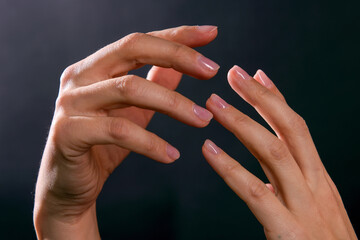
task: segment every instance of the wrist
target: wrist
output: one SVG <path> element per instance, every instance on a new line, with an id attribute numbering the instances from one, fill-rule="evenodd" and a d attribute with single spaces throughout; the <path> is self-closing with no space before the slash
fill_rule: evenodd
<path id="1" fill-rule="evenodd" d="M 100 235 L 98 229 L 96 214 L 96 205 L 94 204 L 86 211 L 83 214 L 74 216 L 68 215 L 54 214 L 54 212 L 48 209 L 45 204 L 35 203 L 34 212 L 34 224 L 36 232 L 38 239 L 90 239 L 88 240 L 96 239 L 100 239 Z"/>

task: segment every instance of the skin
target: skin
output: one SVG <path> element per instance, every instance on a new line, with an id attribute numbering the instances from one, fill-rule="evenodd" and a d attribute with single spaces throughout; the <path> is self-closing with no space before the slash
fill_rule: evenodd
<path id="1" fill-rule="evenodd" d="M 261 70 L 252 78 L 239 67 L 231 68 L 228 77 L 231 87 L 244 99 L 256 109 L 275 131 L 274 135 L 215 95 L 210 97 L 206 105 L 208 111 L 198 106 L 189 99 L 174 91 L 179 83 L 183 72 L 198 79 L 210 79 L 217 73 L 218 66 L 191 48 L 208 44 L 217 36 L 217 28 L 213 26 L 184 26 L 145 34 L 138 33 L 131 34 L 107 46 L 77 63 L 68 67 L 61 76 L 60 88 L 54 115 L 42 160 L 36 186 L 34 210 L 34 223 L 38 239 L 100 239 L 96 217 L 96 200 L 107 178 L 132 150 L 162 163 L 171 163 L 180 157 L 179 152 L 167 142 L 145 129 L 156 110 L 194 127 L 205 127 L 213 117 L 236 136 L 258 159 L 271 184 L 264 184 L 209 140 L 203 145 L 203 154 L 209 163 L 248 206 L 263 226 L 268 239 L 357 239 L 337 190 L 322 164 L 305 123 L 286 103 L 284 98 L 268 77 Z M 127 73 L 132 70 L 141 67 L 146 64 L 154 65 L 145 79 Z"/>
<path id="2" fill-rule="evenodd" d="M 213 115 L 205 109 L 198 106 L 189 99 L 174 91 L 184 73 L 199 79 L 209 79 L 217 73 L 218 65 L 205 58 L 191 47 L 203 46 L 211 42 L 217 36 L 217 28 L 213 26 L 184 26 L 145 34 L 138 33 L 131 34 L 109 45 L 66 69 L 61 77 L 60 90 L 52 123 L 43 156 L 36 186 L 34 213 L 34 223 L 38 239 L 100 239 L 96 217 L 96 200 L 107 178 L 132 150 L 162 163 L 170 163 L 179 158 L 179 152 L 163 139 L 144 129 L 151 119 L 155 111 L 159 111 L 187 124 L 197 127 L 206 127 Z M 147 80 L 127 73 L 131 70 L 141 67 L 146 64 L 155 65 L 149 72 Z"/>
<path id="3" fill-rule="evenodd" d="M 238 138 L 258 160 L 271 184 L 266 184 L 248 171 L 208 139 L 204 142 L 202 150 L 207 161 L 241 199 L 245 202 L 264 228 L 267 239 L 357 239 L 356 235 L 348 217 L 339 193 L 324 167 L 317 152 L 309 131 L 304 120 L 288 106 L 283 96 L 269 78 L 260 69 L 252 79 L 241 67 L 235 66 L 228 73 L 229 84 L 238 95 L 255 108 L 275 132 L 274 134 L 236 109 L 214 94 L 208 99 L 206 106 L 213 114 L 215 119 Z"/>

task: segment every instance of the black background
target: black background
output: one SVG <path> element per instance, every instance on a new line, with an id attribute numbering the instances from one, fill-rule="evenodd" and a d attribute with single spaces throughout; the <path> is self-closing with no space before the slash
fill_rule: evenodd
<path id="1" fill-rule="evenodd" d="M 234 64 L 238 64 L 252 74 L 259 68 L 263 69 L 273 80 L 286 97 L 290 106 L 305 118 L 326 168 L 339 188 L 351 219 L 355 227 L 359 228 L 359 212 L 360 188 L 359 177 L 358 125 L 356 113 L 359 108 L 358 93 L 359 65 L 358 12 L 354 1 L 257 1 L 183 1 L 179 0 L 167 1 L 64 0 L 60 1 L 34 0 L 0 0 L 0 202 L 1 206 L 0 225 L 1 239 L 28 239 L 35 238 L 32 222 L 32 212 L 35 181 L 57 94 L 60 75 L 65 67 L 85 57 L 105 45 L 133 32 L 144 32 L 182 25 L 214 24 L 219 27 L 219 36 L 211 45 L 197 49 L 221 65 L 220 72 L 212 79 L 204 82 L 185 76 L 177 90 L 202 106 L 213 91 L 258 121 L 264 123 L 254 110 L 236 95 L 227 84 L 226 73 Z M 210 138 L 255 174 L 265 180 L 258 163 L 236 139 L 215 121 L 202 130 L 193 128 L 157 113 L 148 128 L 180 149 L 182 156 L 175 164 L 163 165 L 132 153 L 114 173 L 105 185 L 97 203 L 100 232 L 104 239 L 264 239 L 263 230 L 246 206 L 223 182 L 207 164 L 201 153 L 201 145 L 206 138 Z M 145 77 L 146 69 L 136 72 Z"/>

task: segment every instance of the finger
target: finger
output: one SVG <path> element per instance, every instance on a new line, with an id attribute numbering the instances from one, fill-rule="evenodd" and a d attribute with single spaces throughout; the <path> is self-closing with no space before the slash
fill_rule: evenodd
<path id="1" fill-rule="evenodd" d="M 218 33 L 218 30 L 216 26 L 204 25 L 202 26 L 183 26 L 157 31 L 150 32 L 147 34 L 154 36 L 183 44 L 192 48 L 196 47 L 200 47 L 206 45 L 215 39 Z"/>
<path id="2" fill-rule="evenodd" d="M 253 78 L 258 82 L 271 91 L 277 96 L 284 101 L 285 101 L 285 99 L 281 92 L 278 89 L 275 85 L 265 73 L 260 69 L 259 68 Z"/>
<path id="3" fill-rule="evenodd" d="M 181 73 L 169 68 L 164 68 L 153 66 L 150 70 L 147 76 L 147 79 L 152 82 L 156 83 L 166 88 L 171 90 L 175 90 L 180 82 L 182 75 Z M 134 113 L 133 113 L 136 117 L 133 121 L 134 122 L 141 126 L 145 128 L 148 124 L 155 112 L 151 110 L 139 108 L 134 108 Z M 144 116 L 140 118 L 137 117 L 138 116 L 140 115 Z M 141 120 L 141 122 L 138 121 Z"/>
<path id="4" fill-rule="evenodd" d="M 94 145 L 107 145 L 111 144 L 146 156 L 160 162 L 166 163 L 170 163 L 179 158 L 180 155 L 177 149 L 156 135 L 144 129 L 132 122 L 124 118 L 102 117 L 72 117 L 61 123 L 57 133 L 60 143 L 61 143 L 68 148 L 65 148 L 66 153 L 65 154 L 72 158 L 75 158 L 84 154 Z M 121 160 L 113 159 L 116 162 Z"/>
<path id="5" fill-rule="evenodd" d="M 163 68 L 159 67 L 153 66 L 149 72 L 147 78 L 149 81 L 157 83 L 171 90 L 174 90 L 180 82 L 182 74 L 172 69 Z M 118 117 L 122 117 L 127 119 L 131 121 L 144 128 L 146 128 L 148 124 L 153 116 L 155 112 L 152 110 L 139 108 L 134 106 L 132 107 L 128 107 L 125 112 L 121 109 L 115 109 L 111 111 L 111 116 Z"/>
<path id="6" fill-rule="evenodd" d="M 85 111 L 94 112 L 94 110 L 108 109 L 112 109 L 130 106 L 134 106 L 142 108 L 154 110 L 168 115 L 187 124 L 198 127 L 203 127 L 207 125 L 212 118 L 212 114 L 207 110 L 197 105 L 189 99 L 174 91 L 172 91 L 155 83 L 134 75 L 128 75 L 123 77 L 104 81 L 80 88 L 75 91 L 77 92 L 72 94 L 77 96 L 69 100 L 70 104 L 77 109 L 81 109 L 79 112 Z"/>
<path id="7" fill-rule="evenodd" d="M 240 164 L 225 153 L 210 140 L 206 140 L 202 148 L 203 155 L 211 166 L 224 180 L 231 189 L 248 205 L 250 209 L 265 229 L 269 229 L 280 234 L 287 231 L 289 227 L 293 226 L 293 218 L 290 213 L 280 202 L 276 197 L 266 186 L 263 182 L 245 169 Z M 283 226 L 285 222 L 287 225 Z"/>
<path id="8" fill-rule="evenodd" d="M 294 157 L 307 180 L 311 182 L 317 181 L 321 175 L 323 167 L 312 139 L 304 120 L 297 114 L 282 100 L 266 88 L 264 87 L 248 75 L 244 70 L 237 66 L 235 66 L 228 72 L 228 80 L 232 88 L 246 101 L 253 106 L 272 128 L 280 139 L 286 143 L 291 153 Z"/>
<path id="9" fill-rule="evenodd" d="M 100 80 L 111 78 L 114 76 L 122 75 L 129 71 L 142 66 L 145 64 L 154 65 L 167 68 L 171 68 L 199 79 L 208 79 L 214 76 L 219 68 L 217 64 L 191 48 L 179 43 L 168 40 L 148 34 L 140 33 L 133 33 L 101 49 L 74 66 L 73 72 L 80 74 L 77 78 L 77 85 L 87 85 Z M 192 29 L 192 36 L 202 35 L 207 36 L 209 40 L 214 38 L 214 33 L 205 33 L 197 28 Z M 182 39 L 178 35 L 185 31 L 189 37 L 188 29 L 184 28 L 183 30 L 179 29 L 171 38 Z M 170 30 L 169 36 L 175 30 Z M 163 33 L 162 37 L 168 36 Z"/>
<path id="10" fill-rule="evenodd" d="M 300 203 L 301 207 L 310 202 L 311 199 L 310 192 L 301 172 L 285 144 L 261 125 L 253 120 L 230 105 L 218 96 L 214 94 L 206 101 L 206 106 L 213 114 L 215 119 L 222 125 L 234 134 L 245 146 L 259 161 L 261 163 L 265 173 L 272 184 L 275 184 L 276 188 L 281 194 L 287 206 L 293 209 L 297 209 Z"/>
<path id="11" fill-rule="evenodd" d="M 171 90 L 175 90 L 180 82 L 183 74 L 170 68 L 163 68 L 155 66 L 153 66 L 150 70 L 147 76 L 147 79 L 152 82 L 156 83 L 166 88 Z"/>

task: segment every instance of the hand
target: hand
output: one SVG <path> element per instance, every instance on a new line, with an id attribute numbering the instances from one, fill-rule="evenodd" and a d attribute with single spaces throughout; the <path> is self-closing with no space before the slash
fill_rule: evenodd
<path id="1" fill-rule="evenodd" d="M 357 239 L 356 235 L 350 222 L 338 191 L 325 169 L 321 161 L 304 120 L 287 105 L 282 95 L 269 78 L 260 69 L 253 78 L 239 67 L 235 66 L 229 71 L 228 80 L 231 86 L 241 97 L 255 108 L 275 132 L 276 136 L 262 126 L 228 104 L 215 94 L 210 97 L 206 105 L 213 114 L 216 120 L 235 135 L 250 151 L 258 160 L 271 184 L 266 184 L 249 172 L 208 139 L 203 146 L 203 153 L 208 162 L 240 198 L 245 201 L 252 212 L 263 226 L 268 239 Z"/>
<path id="2" fill-rule="evenodd" d="M 154 134 L 145 130 L 155 111 L 159 111 L 187 124 L 197 127 L 207 126 L 213 115 L 173 90 L 177 87 L 183 73 L 201 79 L 209 79 L 217 73 L 218 65 L 191 48 L 206 45 L 217 36 L 217 28 L 213 26 L 184 26 L 145 34 L 137 33 L 131 34 L 109 45 L 81 61 L 67 68 L 62 75 L 59 95 L 57 99 L 55 112 L 42 160 L 36 188 L 34 214 L 34 222 L 38 237 L 42 239 L 50 237 L 61 239 L 88 239 L 99 238 L 96 220 L 95 203 L 106 179 L 131 151 L 137 152 L 162 163 L 170 163 L 179 158 L 179 152 L 167 142 Z M 157 65 L 150 70 L 147 79 L 132 75 L 127 75 L 128 71 L 141 67 L 146 64 Z"/>

